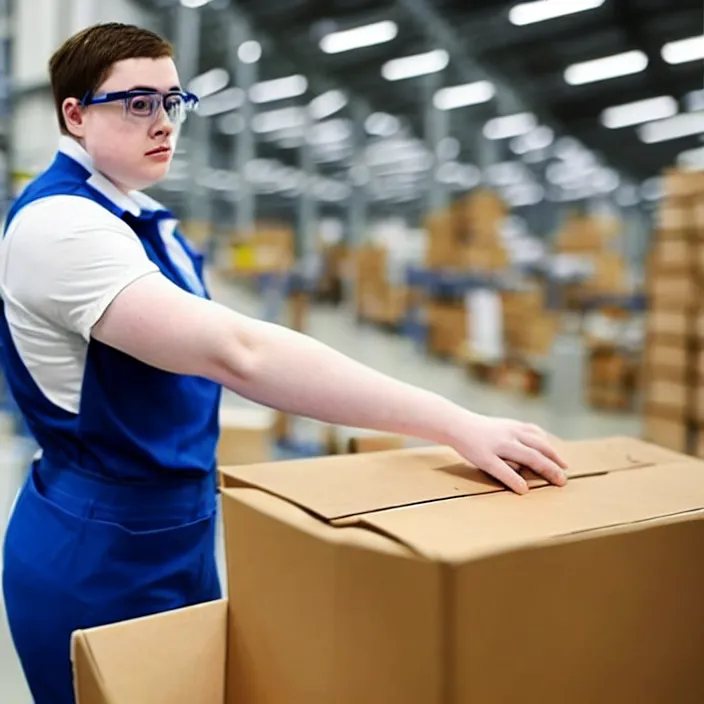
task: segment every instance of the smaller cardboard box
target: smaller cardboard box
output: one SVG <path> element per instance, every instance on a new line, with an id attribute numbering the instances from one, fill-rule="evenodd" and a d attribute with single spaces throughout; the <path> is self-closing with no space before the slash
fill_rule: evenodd
<path id="1" fill-rule="evenodd" d="M 272 451 L 276 418 L 275 413 L 268 409 L 256 407 L 252 408 L 248 407 L 222 406 L 219 414 L 220 430 L 220 436 L 217 449 L 217 461 L 219 467 L 235 465 L 248 465 L 272 460 Z"/>
<path id="2" fill-rule="evenodd" d="M 78 704 L 415 704 L 663 704 L 698 704 L 704 700 L 704 672 L 701 668 L 704 616 L 701 594 L 704 577 L 704 463 L 629 437 L 557 444 L 571 467 L 570 485 L 561 489 L 529 476 L 532 491 L 523 498 L 510 493 L 446 448 L 436 447 L 340 456 L 227 469 L 223 498 L 229 600 L 74 634 L 73 648 Z"/>

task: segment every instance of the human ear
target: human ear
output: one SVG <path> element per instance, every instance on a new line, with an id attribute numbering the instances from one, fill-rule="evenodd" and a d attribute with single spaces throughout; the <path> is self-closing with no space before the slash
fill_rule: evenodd
<path id="1" fill-rule="evenodd" d="M 72 136 L 80 138 L 84 136 L 84 115 L 78 100 L 75 98 L 67 98 L 62 105 L 62 112 L 67 129 Z"/>

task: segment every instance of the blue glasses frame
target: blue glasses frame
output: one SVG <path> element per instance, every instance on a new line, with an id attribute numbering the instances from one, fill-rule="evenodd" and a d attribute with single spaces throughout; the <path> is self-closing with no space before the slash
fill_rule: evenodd
<path id="1" fill-rule="evenodd" d="M 130 90 L 124 91 L 109 92 L 101 95 L 93 95 L 90 91 L 85 94 L 80 103 L 83 107 L 110 103 L 124 100 L 125 111 L 128 112 L 128 101 L 132 98 L 161 96 L 161 106 L 171 121 L 181 123 L 185 121 L 187 112 L 196 109 L 199 103 L 199 99 L 194 93 L 179 91 L 169 91 L 164 93 L 148 90 Z M 167 104 L 167 100 L 174 97 L 180 98 L 183 110 L 179 112 L 176 121 Z M 135 117 L 148 119 L 154 118 L 157 113 L 156 109 L 149 115 Z"/>

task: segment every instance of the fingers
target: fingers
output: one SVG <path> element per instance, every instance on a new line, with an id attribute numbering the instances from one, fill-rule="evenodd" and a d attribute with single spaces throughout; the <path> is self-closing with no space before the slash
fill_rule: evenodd
<path id="1" fill-rule="evenodd" d="M 533 471 L 543 477 L 552 484 L 559 486 L 564 486 L 567 482 L 567 478 L 563 470 L 558 463 L 542 452 L 519 442 L 517 442 L 506 454 L 505 459 L 518 462 L 524 467 Z"/>
<path id="2" fill-rule="evenodd" d="M 567 463 L 559 456 L 557 452 L 548 441 L 546 436 L 541 436 L 536 433 L 525 432 L 519 436 L 520 441 L 525 445 L 536 450 L 553 461 L 562 469 L 567 469 Z"/>
<path id="3" fill-rule="evenodd" d="M 526 494 L 529 489 L 527 482 L 503 460 L 496 456 L 482 463 L 481 468 L 486 472 L 502 483 L 508 488 L 518 494 Z"/>

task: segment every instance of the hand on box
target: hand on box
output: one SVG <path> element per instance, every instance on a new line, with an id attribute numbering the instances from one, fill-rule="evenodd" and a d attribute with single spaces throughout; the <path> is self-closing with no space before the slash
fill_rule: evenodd
<path id="1" fill-rule="evenodd" d="M 520 494 L 526 494 L 529 489 L 527 482 L 519 473 L 520 468 L 530 469 L 554 485 L 563 486 L 567 483 L 566 465 L 552 446 L 548 434 L 538 426 L 517 421 L 473 414 L 469 429 L 462 427 L 462 436 L 453 443 L 454 448 L 475 465 L 504 484 L 510 489 Z"/>

